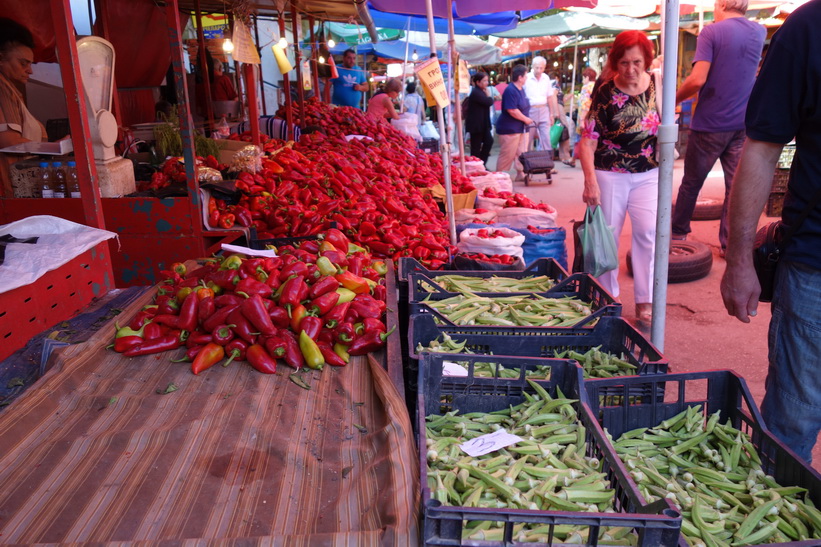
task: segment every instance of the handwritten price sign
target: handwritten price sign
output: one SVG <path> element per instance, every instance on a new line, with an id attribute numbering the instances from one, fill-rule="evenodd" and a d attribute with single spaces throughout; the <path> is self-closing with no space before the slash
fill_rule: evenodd
<path id="1" fill-rule="evenodd" d="M 472 457 L 476 457 L 490 453 L 512 445 L 522 441 L 523 439 L 504 430 L 500 429 L 492 433 L 477 437 L 459 445 L 460 449 Z"/>

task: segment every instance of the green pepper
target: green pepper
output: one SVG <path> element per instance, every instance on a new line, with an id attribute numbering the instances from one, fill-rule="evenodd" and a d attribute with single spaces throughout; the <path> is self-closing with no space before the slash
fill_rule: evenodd
<path id="1" fill-rule="evenodd" d="M 337 274 L 337 268 L 329 258 L 325 256 L 320 256 L 316 261 L 316 265 L 323 276 L 329 276 Z"/>
<path id="2" fill-rule="evenodd" d="M 339 299 L 337 305 L 346 303 L 347 302 L 351 302 L 357 295 L 356 293 L 344 287 L 339 287 L 336 291 L 337 294 L 339 294 Z"/>
<path id="3" fill-rule="evenodd" d="M 219 269 L 224 270 L 230 269 L 235 270 L 239 269 L 242 263 L 242 258 L 238 255 L 235 254 L 230 256 L 224 260 L 222 262 Z"/>
<path id="4" fill-rule="evenodd" d="M 136 336 L 142 338 L 144 337 L 144 331 L 146 323 L 145 322 L 139 330 L 135 330 L 127 326 L 125 327 L 120 327 L 118 323 L 115 321 L 116 334 L 114 339 L 130 336 Z"/>
<path id="5" fill-rule="evenodd" d="M 302 354 L 308 367 L 312 369 L 321 370 L 325 363 L 321 351 L 315 341 L 311 339 L 309 335 L 303 330 L 299 335 L 299 346 Z"/>

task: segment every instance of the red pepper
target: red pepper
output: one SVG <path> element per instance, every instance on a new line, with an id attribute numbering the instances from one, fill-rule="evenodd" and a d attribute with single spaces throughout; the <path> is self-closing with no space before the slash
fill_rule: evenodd
<path id="1" fill-rule="evenodd" d="M 270 273 L 265 281 L 265 284 L 275 291 L 282 285 L 282 281 L 279 278 L 279 269 L 274 269 L 269 271 Z"/>
<path id="2" fill-rule="evenodd" d="M 283 307 L 279 306 L 272 306 L 268 311 L 269 316 L 274 326 L 278 328 L 287 328 L 290 324 L 291 319 L 289 315 L 287 310 Z"/>
<path id="3" fill-rule="evenodd" d="M 354 340 L 356 335 L 354 324 L 350 322 L 346 321 L 337 326 L 334 332 L 335 334 L 335 341 L 347 345 L 351 344 Z"/>
<path id="4" fill-rule="evenodd" d="M 250 322 L 246 318 L 241 311 L 241 308 L 235 308 L 227 318 L 230 323 L 235 325 L 233 329 L 235 334 L 250 344 L 255 344 L 258 334 L 254 332 Z"/>
<path id="5" fill-rule="evenodd" d="M 115 339 L 114 346 L 114 351 L 121 353 L 144 342 L 143 338 L 139 336 L 134 335 L 132 336 L 126 336 L 120 337 Z"/>
<path id="6" fill-rule="evenodd" d="M 146 324 L 143 332 L 143 336 L 145 340 L 153 340 L 158 338 L 162 336 L 163 332 L 162 328 L 159 324 L 152 321 Z"/>
<path id="7" fill-rule="evenodd" d="M 159 325 L 164 325 L 175 329 L 178 328 L 179 320 L 179 316 L 175 315 L 165 314 L 159 314 L 153 317 L 152 323 Z"/>
<path id="8" fill-rule="evenodd" d="M 240 305 L 244 302 L 245 298 L 243 298 L 234 294 L 224 294 L 217 296 L 214 300 L 215 304 L 217 308 L 221 308 L 227 306 L 236 306 Z"/>
<path id="9" fill-rule="evenodd" d="M 233 212 L 235 216 L 235 221 L 237 225 L 244 227 L 249 227 L 253 224 L 253 219 L 249 210 L 244 207 L 239 206 L 235 206 Z"/>
<path id="10" fill-rule="evenodd" d="M 358 300 L 355 298 L 351 303 L 350 311 L 360 318 L 381 318 L 382 312 L 377 305 L 373 302 Z"/>
<path id="11" fill-rule="evenodd" d="M 213 342 L 221 346 L 226 346 L 230 341 L 234 339 L 234 333 L 232 329 L 235 325 L 221 325 L 214 329 L 212 334 Z"/>
<path id="12" fill-rule="evenodd" d="M 303 290 L 303 285 L 306 293 L 308 289 L 303 276 L 296 276 L 284 282 L 281 288 L 278 304 L 282 306 L 290 305 L 294 306 L 301 302 L 300 295 Z"/>
<path id="13" fill-rule="evenodd" d="M 236 338 L 228 343 L 225 347 L 226 354 L 229 356 L 229 361 L 222 366 L 227 366 L 232 360 L 243 361 L 246 357 L 246 352 L 248 345 L 246 341 Z"/>
<path id="14" fill-rule="evenodd" d="M 219 226 L 219 222 L 221 214 L 218 210 L 214 210 L 209 212 L 208 219 L 208 226 L 212 228 L 216 228 Z"/>
<path id="15" fill-rule="evenodd" d="M 209 275 L 209 279 L 211 282 L 225 290 L 234 290 L 241 278 L 234 269 L 226 269 L 222 270 L 218 270 Z"/>
<path id="16" fill-rule="evenodd" d="M 301 304 L 297 304 L 290 309 L 290 326 L 292 331 L 296 333 L 300 332 L 300 324 L 303 319 L 307 314 L 307 309 Z"/>
<path id="17" fill-rule="evenodd" d="M 177 315 L 179 312 L 179 306 L 176 300 L 170 297 L 166 297 L 161 301 L 158 299 L 157 315 Z"/>
<path id="18" fill-rule="evenodd" d="M 146 309 L 144 309 L 137 313 L 128 326 L 134 330 L 138 330 L 144 326 L 156 313 L 157 306 L 151 306 Z"/>
<path id="19" fill-rule="evenodd" d="M 122 354 L 128 357 L 133 357 L 159 353 L 180 347 L 181 343 L 178 335 L 174 334 L 169 334 L 159 338 L 145 341 L 141 344 L 131 347 Z"/>
<path id="20" fill-rule="evenodd" d="M 288 278 L 298 276 L 305 276 L 307 272 L 307 264 L 298 261 L 290 264 L 282 268 L 279 277 L 281 281 L 285 282 Z"/>
<path id="21" fill-rule="evenodd" d="M 199 301 L 194 293 L 188 295 L 183 302 L 178 319 L 177 328 L 190 332 L 196 329 L 198 321 L 198 313 Z"/>
<path id="22" fill-rule="evenodd" d="M 358 294 L 370 293 L 370 286 L 364 278 L 354 274 L 349 270 L 344 272 L 340 273 L 335 276 L 342 286 Z"/>
<path id="23" fill-rule="evenodd" d="M 188 336 L 186 340 L 186 346 L 190 348 L 191 346 L 198 345 L 202 346 L 212 342 L 213 338 L 211 334 L 198 331 L 192 331 Z"/>
<path id="24" fill-rule="evenodd" d="M 306 332 L 311 339 L 316 340 L 323 325 L 322 320 L 318 317 L 310 315 L 306 315 L 300 322 L 298 332 Z"/>
<path id="25" fill-rule="evenodd" d="M 266 339 L 264 344 L 266 349 L 271 356 L 275 358 L 283 358 L 285 354 L 286 350 L 286 343 L 284 339 L 281 335 L 274 335 Z"/>
<path id="26" fill-rule="evenodd" d="M 354 275 L 361 276 L 363 265 L 362 259 L 358 256 L 348 257 L 348 271 Z"/>
<path id="27" fill-rule="evenodd" d="M 205 345 L 192 345 L 187 347 L 186 352 L 182 359 L 175 360 L 171 360 L 172 363 L 185 362 L 193 362 L 197 355 Z"/>
<path id="28" fill-rule="evenodd" d="M 377 350 L 381 348 L 388 337 L 395 329 L 395 327 L 388 332 L 382 332 L 375 330 L 368 332 L 366 332 L 354 340 L 348 348 L 348 353 L 353 356 L 358 355 L 363 355 Z"/>
<path id="29" fill-rule="evenodd" d="M 268 374 L 274 374 L 276 371 L 276 360 L 270 356 L 266 350 L 261 345 L 253 344 L 246 350 L 246 358 L 249 362 L 257 371 Z"/>
<path id="30" fill-rule="evenodd" d="M 336 306 L 341 296 L 334 290 L 334 291 L 326 293 L 312 300 L 308 306 L 308 313 L 312 315 L 323 316 Z"/>
<path id="31" fill-rule="evenodd" d="M 234 289 L 236 293 L 244 293 L 250 296 L 258 295 L 264 298 L 268 298 L 273 292 L 272 288 L 266 284 L 250 277 L 241 280 Z"/>
<path id="32" fill-rule="evenodd" d="M 370 267 L 363 268 L 363 277 L 364 277 L 373 281 L 378 282 L 381 276 L 375 269 Z"/>
<path id="33" fill-rule="evenodd" d="M 285 348 L 284 359 L 287 364 L 295 369 L 300 370 L 305 364 L 304 358 L 300 349 L 298 341 L 294 333 L 286 329 L 284 329 L 279 332 L 285 344 Z"/>
<path id="34" fill-rule="evenodd" d="M 333 345 L 334 340 L 334 334 L 333 330 L 326 327 L 323 327 L 320 331 L 319 335 L 318 335 L 316 340 L 319 341 L 321 340 Z"/>
<path id="35" fill-rule="evenodd" d="M 218 227 L 222 229 L 229 229 L 233 227 L 235 222 L 235 215 L 228 213 L 221 213 L 219 216 Z"/>
<path id="36" fill-rule="evenodd" d="M 224 347 L 213 342 L 204 346 L 195 357 L 192 363 L 192 370 L 193 374 L 197 375 L 201 372 L 213 366 L 223 359 L 225 355 Z"/>
<path id="37" fill-rule="evenodd" d="M 316 343 L 326 363 L 332 366 L 344 366 L 347 364 L 344 359 L 334 352 L 332 345 L 326 341 L 318 340 Z"/>
<path id="38" fill-rule="evenodd" d="M 386 302 L 387 298 L 387 289 L 385 285 L 380 284 L 375 286 L 373 290 L 373 298 L 381 302 Z"/>
<path id="39" fill-rule="evenodd" d="M 340 267 L 344 267 L 348 266 L 349 262 L 347 256 L 345 252 L 333 249 L 335 250 L 326 250 L 321 252 L 321 256 L 328 258 L 333 264 Z"/>
<path id="40" fill-rule="evenodd" d="M 212 292 L 212 296 L 207 296 L 201 299 L 199 303 L 198 316 L 198 324 L 203 324 L 210 316 L 214 314 L 216 310 L 215 299 Z M 199 297 L 199 291 L 196 296 Z M 211 289 L 203 289 L 209 291 Z"/>
<path id="41" fill-rule="evenodd" d="M 350 306 L 350 302 L 345 302 L 336 305 L 332 309 L 322 316 L 323 321 L 325 326 L 330 329 L 334 329 L 342 322 L 343 322 Z"/>
<path id="42" fill-rule="evenodd" d="M 299 244 L 299 249 L 312 254 L 317 254 L 319 250 L 319 245 L 316 240 L 304 240 Z"/>
<path id="43" fill-rule="evenodd" d="M 387 329 L 385 325 L 381 320 L 373 318 L 364 318 L 362 322 L 364 328 L 364 332 L 367 333 L 371 331 L 376 330 L 380 332 L 386 332 Z"/>
<path id="44" fill-rule="evenodd" d="M 275 334 L 276 330 L 260 295 L 255 294 L 242 303 L 240 308 L 243 316 L 262 334 L 267 335 Z"/>
<path id="45" fill-rule="evenodd" d="M 230 316 L 234 311 L 239 309 L 238 305 L 233 306 L 226 306 L 219 309 L 202 324 L 203 329 L 207 332 L 212 332 L 218 325 L 225 324 Z"/>

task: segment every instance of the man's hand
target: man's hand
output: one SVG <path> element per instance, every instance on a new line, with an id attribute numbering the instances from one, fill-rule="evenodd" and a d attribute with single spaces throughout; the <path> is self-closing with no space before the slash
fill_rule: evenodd
<path id="1" fill-rule="evenodd" d="M 735 265 L 728 262 L 727 267 L 720 283 L 720 288 L 724 304 L 730 316 L 734 316 L 744 323 L 750 323 L 750 317 L 757 315 L 757 307 L 761 290 L 759 282 L 753 266 L 748 260 L 744 263 Z"/>

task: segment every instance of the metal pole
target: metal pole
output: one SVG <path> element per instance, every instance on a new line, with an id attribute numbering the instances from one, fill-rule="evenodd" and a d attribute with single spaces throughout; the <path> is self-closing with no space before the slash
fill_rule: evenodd
<path id="1" fill-rule="evenodd" d="M 286 132 L 286 139 L 290 140 L 294 137 L 293 132 L 293 124 L 292 103 L 291 98 L 289 77 L 287 73 L 283 73 L 283 92 L 285 96 Z M 281 37 L 284 38 L 286 34 L 284 13 L 280 11 L 278 18 L 278 23 Z"/>
<path id="2" fill-rule="evenodd" d="M 576 43 L 574 45 L 573 66 L 571 83 L 570 104 L 569 109 L 570 119 L 572 122 L 572 115 L 574 106 L 575 92 L 575 81 L 576 77 L 577 65 L 578 57 L 577 59 L 578 49 L 578 33 L 575 36 Z"/>
<path id="3" fill-rule="evenodd" d="M 293 34 L 294 46 L 297 90 L 299 102 L 299 125 L 302 130 L 305 126 L 305 121 L 304 86 L 302 81 L 301 58 L 299 43 L 299 26 L 301 25 L 298 10 L 297 12 L 296 0 L 291 0 L 292 32 Z"/>
<path id="4" fill-rule="evenodd" d="M 267 108 L 265 95 L 264 82 L 264 78 L 262 68 L 262 64 L 260 61 L 259 71 L 260 98 L 261 98 L 263 114 L 267 116 Z M 256 15 L 253 16 L 255 42 L 261 59 L 262 53 L 260 46 L 259 47 L 260 42 L 258 28 L 258 20 Z"/>
<path id="5" fill-rule="evenodd" d="M 459 98 L 459 84 L 455 78 L 459 62 L 459 56 L 455 48 L 454 28 L 453 13 L 452 12 L 453 0 L 449 2 L 450 8 L 448 11 L 448 39 L 450 54 L 450 68 L 449 72 L 452 85 L 454 101 L 454 105 L 452 109 L 455 121 L 455 128 L 459 150 L 460 160 L 460 169 L 463 176 L 466 176 L 465 157 L 463 122 L 461 114 L 461 104 Z"/>
<path id="6" fill-rule="evenodd" d="M 663 88 L 661 124 L 658 129 L 658 144 L 661 158 L 659 172 L 658 197 L 658 212 L 657 216 L 653 300 L 653 318 L 651 328 L 651 339 L 661 352 L 664 348 L 669 250 L 670 252 L 670 230 L 674 153 L 674 148 L 678 134 L 678 126 L 675 122 L 674 117 L 678 47 L 679 0 L 666 0 L 664 8 L 665 22 L 663 29 Z"/>
<path id="7" fill-rule="evenodd" d="M 88 111 L 80 67 L 69 0 L 51 0 L 51 9 L 60 69 L 68 110 L 69 123 L 82 199 L 83 212 L 86 224 L 96 228 L 105 229 L 98 175 L 93 154 L 93 149 L 88 117 Z"/>
<path id="8" fill-rule="evenodd" d="M 319 67 L 318 58 L 318 46 L 316 41 L 316 37 L 314 29 L 314 18 L 309 16 L 308 20 L 310 29 L 311 55 L 312 79 L 312 84 L 314 88 L 314 96 L 319 98 L 319 86 L 318 65 Z"/>
<path id="9" fill-rule="evenodd" d="M 406 66 L 408 61 L 409 41 L 410 21 L 410 17 L 407 18 L 406 33 L 406 42 L 404 55 L 402 67 L 402 87 L 400 109 L 404 111 L 405 100 L 406 94 L 405 87 L 406 89 Z"/>
<path id="10" fill-rule="evenodd" d="M 453 198 L 450 167 L 450 147 L 447 137 L 443 108 L 436 103 L 436 107 L 440 138 L 440 152 L 442 159 L 443 165 L 446 196 L 446 208 L 448 212 L 449 232 L 452 245 L 456 246 L 456 237 L 455 218 L 453 210 Z M 432 0 L 425 0 L 429 35 L 430 49 L 432 53 L 436 52 L 435 32 L 433 16 Z"/>
<path id="11" fill-rule="evenodd" d="M 204 34 L 202 26 L 202 21 L 200 5 L 200 0 L 195 0 L 195 17 L 197 28 L 197 36 L 199 47 L 198 56 L 203 72 L 202 76 L 204 80 L 204 94 L 206 103 L 204 111 L 207 118 L 206 123 L 206 127 L 211 127 L 214 121 L 213 119 L 212 98 L 209 75 L 214 68 L 207 66 L 206 49 Z"/>

